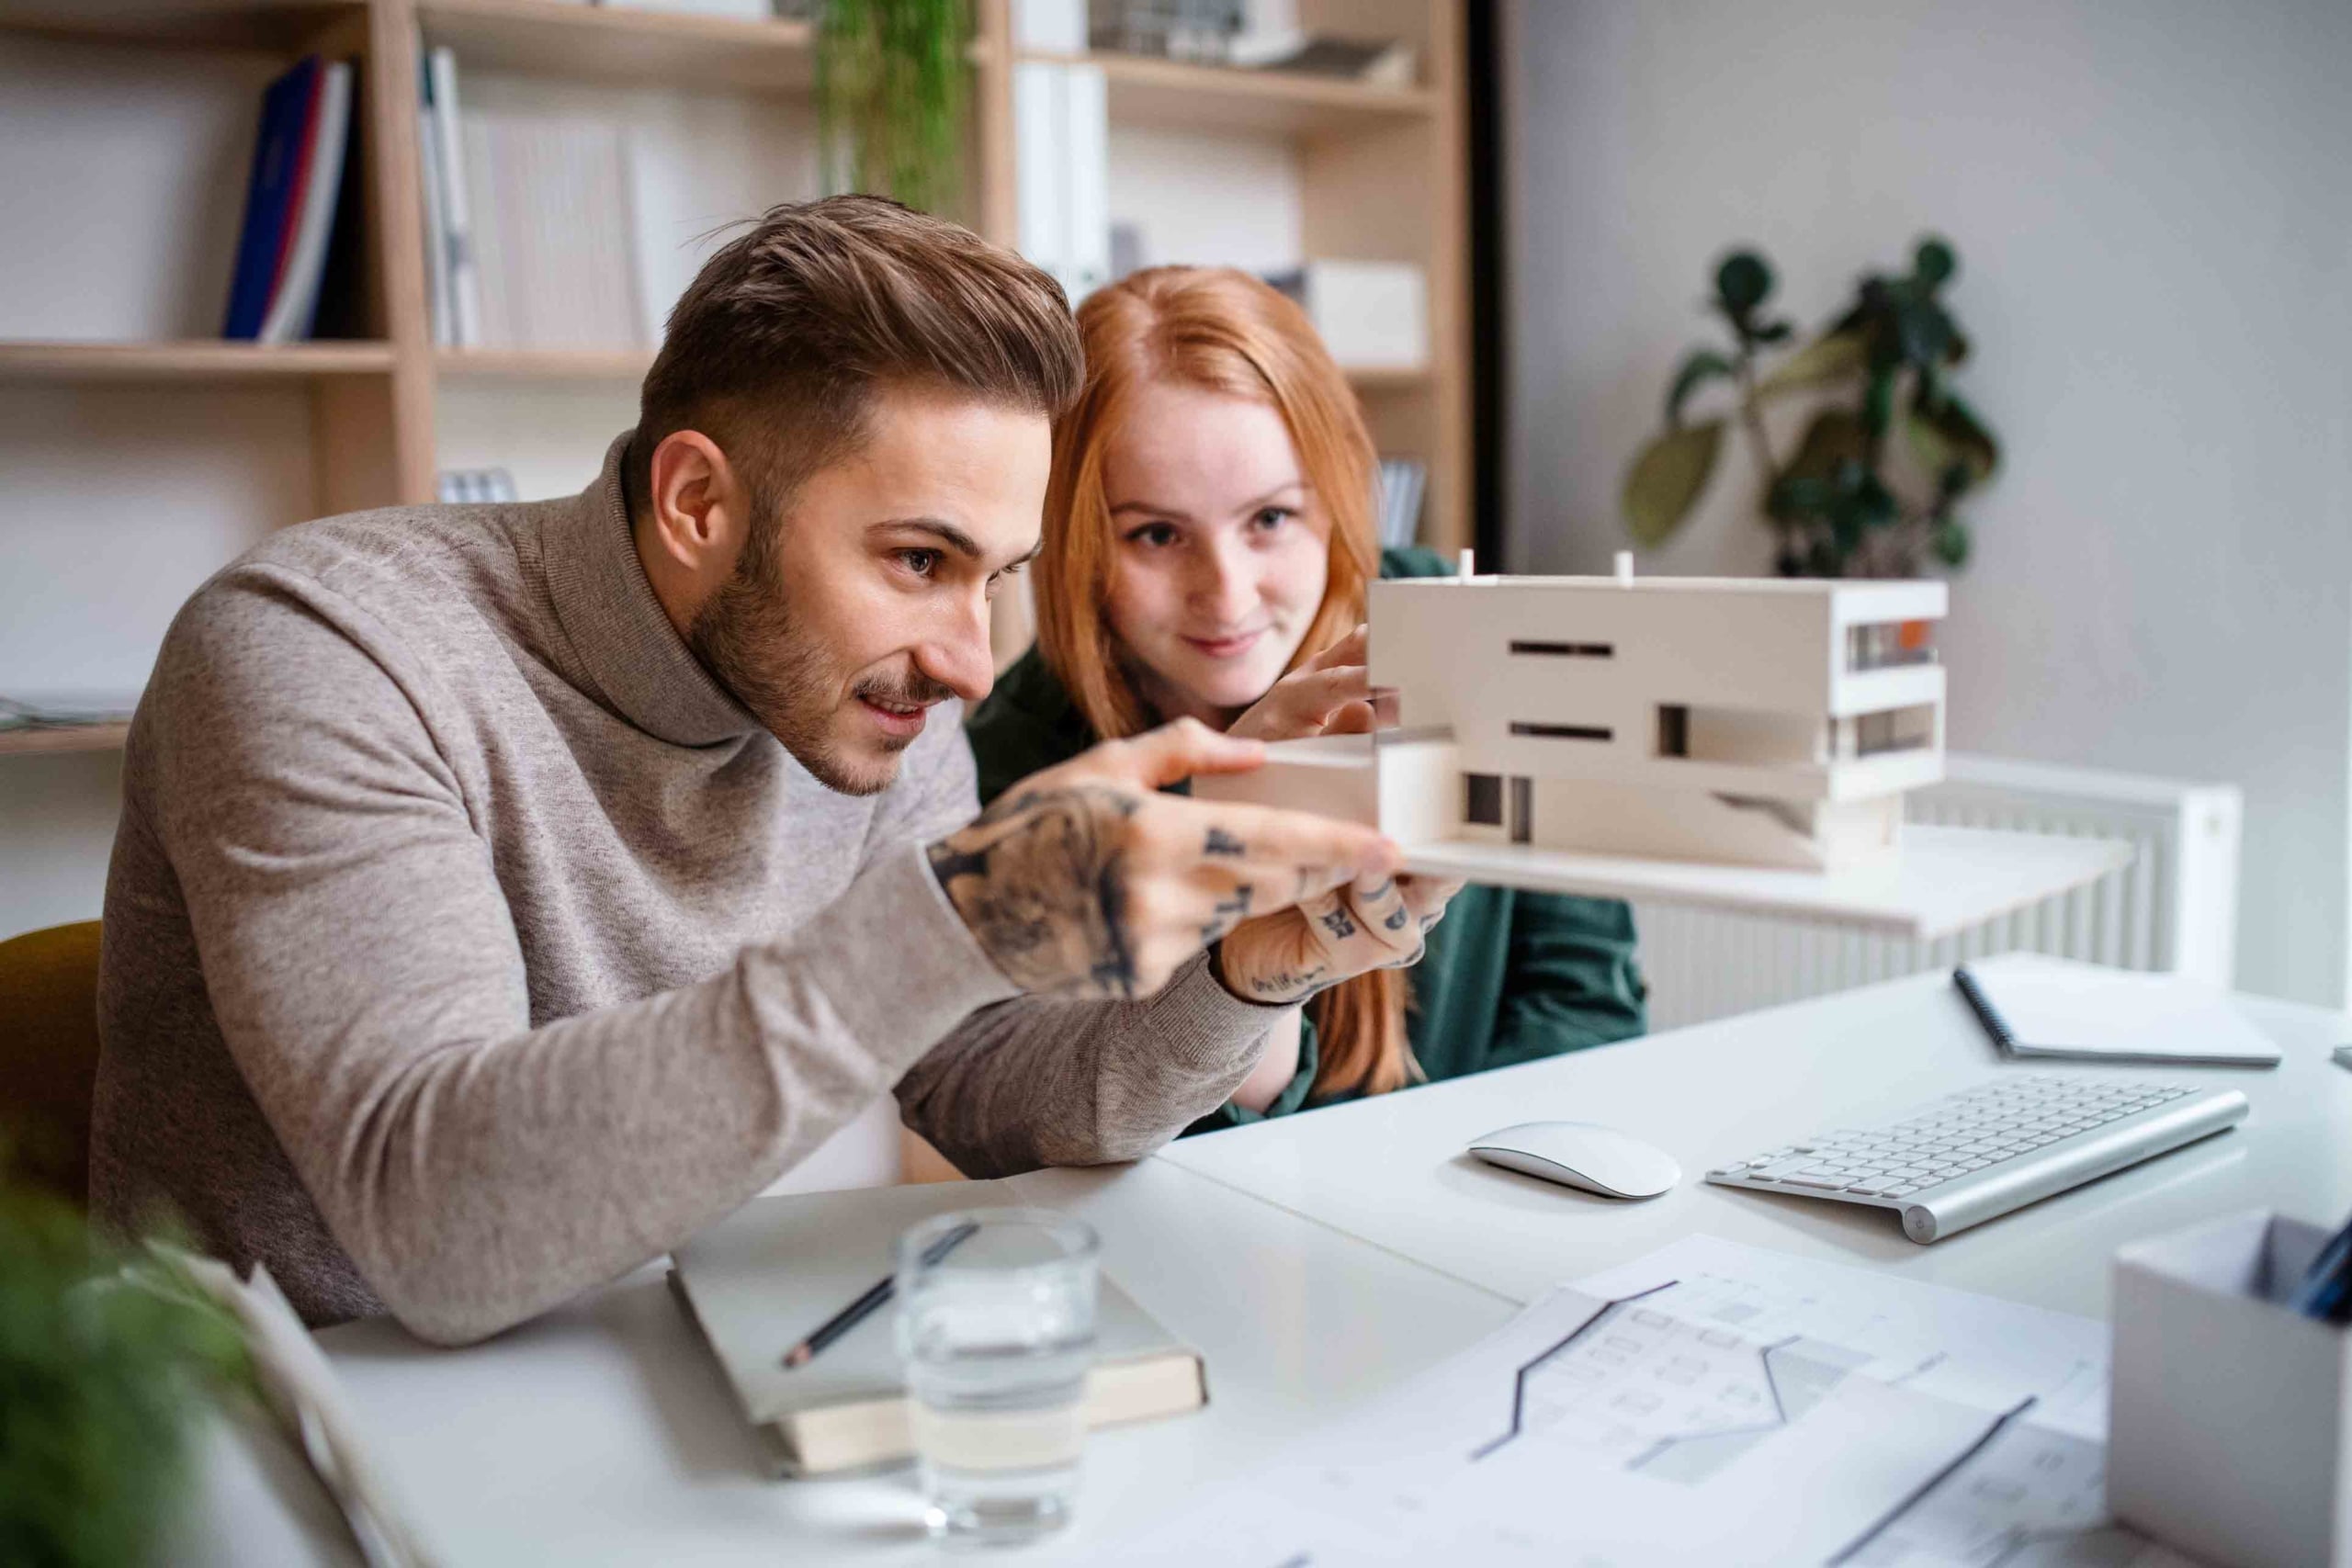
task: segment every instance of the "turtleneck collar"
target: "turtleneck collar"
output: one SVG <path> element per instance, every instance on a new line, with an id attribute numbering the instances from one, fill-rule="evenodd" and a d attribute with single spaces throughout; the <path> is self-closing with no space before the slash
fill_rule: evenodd
<path id="1" fill-rule="evenodd" d="M 597 479 L 561 512 L 540 543 L 546 580 L 555 614 L 591 680 L 613 707 L 637 727 L 673 745 L 704 746 L 735 739 L 759 728 L 758 721 L 704 670 L 672 624 L 653 592 L 635 547 L 621 477 L 621 464 L 631 436 L 626 432 L 611 445 Z"/>

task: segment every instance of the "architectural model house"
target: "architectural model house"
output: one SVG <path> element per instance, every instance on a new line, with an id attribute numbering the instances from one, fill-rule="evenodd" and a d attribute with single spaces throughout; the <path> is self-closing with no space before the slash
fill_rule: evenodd
<path id="1" fill-rule="evenodd" d="M 1396 726 L 1379 734 L 1280 743 L 1260 773 L 1195 782 L 1199 794 L 1306 807 L 1376 825 L 1408 850 L 1504 847 L 1830 872 L 1893 856 L 1898 845 L 1904 792 L 1942 777 L 1944 674 L 1932 648 L 1932 625 L 1947 612 L 1942 582 L 1634 578 L 1623 566 L 1618 578 L 1430 578 L 1380 581 L 1371 589 L 1371 682 L 1396 693 Z M 1488 870 L 1510 856 L 1480 853 Z"/>

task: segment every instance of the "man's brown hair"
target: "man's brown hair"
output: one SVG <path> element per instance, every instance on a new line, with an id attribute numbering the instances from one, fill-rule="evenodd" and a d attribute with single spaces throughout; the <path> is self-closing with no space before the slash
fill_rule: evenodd
<path id="1" fill-rule="evenodd" d="M 669 434 L 692 429 L 710 436 L 736 465 L 763 513 L 784 507 L 803 479 L 856 447 L 874 391 L 893 383 L 930 387 L 1056 418 L 1075 400 L 1083 377 L 1081 348 L 1064 293 L 1046 273 L 958 225 L 872 196 L 840 196 L 773 208 L 710 258 L 671 311 L 662 345 L 641 388 L 639 423 L 623 467 L 627 498 L 636 515 L 650 507 L 650 454 Z"/>

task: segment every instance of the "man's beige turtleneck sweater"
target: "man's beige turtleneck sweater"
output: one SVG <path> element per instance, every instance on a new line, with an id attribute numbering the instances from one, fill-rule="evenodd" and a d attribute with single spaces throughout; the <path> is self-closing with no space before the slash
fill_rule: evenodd
<path id="1" fill-rule="evenodd" d="M 107 904 L 91 1186 L 101 1215 L 131 1226 L 166 1201 L 205 1246 L 241 1266 L 264 1261 L 311 1322 L 390 1310 L 425 1337 L 457 1342 L 492 1333 L 659 1255 L 752 1196 L 893 1084 L 909 1121 L 972 1174 L 1136 1157 L 1219 1103 L 1247 1073 L 1272 1012 L 1230 997 L 1197 960 L 1147 1003 L 1017 1000 L 933 884 L 922 846 L 976 814 L 973 768 L 955 704 L 937 708 L 888 791 L 854 799 L 821 786 L 697 664 L 663 614 L 641 571 L 612 461 L 580 498 L 539 504 L 400 509 L 326 520 L 283 532 L 206 584 L 175 621 L 132 728 Z"/>

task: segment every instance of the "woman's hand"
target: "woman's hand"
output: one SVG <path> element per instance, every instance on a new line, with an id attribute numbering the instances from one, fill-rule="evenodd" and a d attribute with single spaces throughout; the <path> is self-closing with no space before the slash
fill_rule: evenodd
<path id="1" fill-rule="evenodd" d="M 1370 731 L 1374 728 L 1375 713 L 1368 670 L 1368 627 L 1360 625 L 1351 635 L 1317 654 L 1280 680 L 1227 728 L 1233 737 L 1270 741 Z"/>
<path id="2" fill-rule="evenodd" d="M 1462 882 L 1409 875 L 1377 874 L 1305 898 L 1295 908 L 1241 922 L 1217 945 L 1216 972 L 1229 991 L 1245 999 L 1276 1006 L 1302 1001 L 1330 986 L 1373 969 L 1405 967 L 1421 958 L 1427 931 L 1436 923 Z"/>

